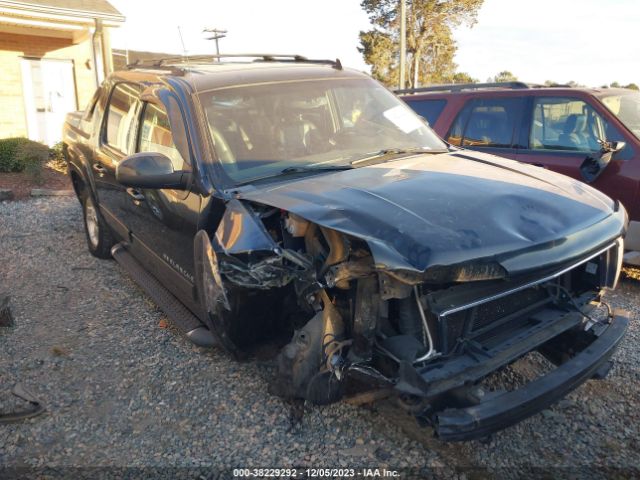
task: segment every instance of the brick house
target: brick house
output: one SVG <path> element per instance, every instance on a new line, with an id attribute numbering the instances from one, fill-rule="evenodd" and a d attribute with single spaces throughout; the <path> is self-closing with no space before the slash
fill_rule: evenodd
<path id="1" fill-rule="evenodd" d="M 97 86 L 112 69 L 112 57 L 109 39 L 109 30 L 121 24 L 125 18 L 105 0 L 30 0 L 26 2 L 0 0 L 0 138 L 23 136 L 52 145 L 60 139 L 62 123 L 67 112 L 83 108 L 89 101 Z"/>

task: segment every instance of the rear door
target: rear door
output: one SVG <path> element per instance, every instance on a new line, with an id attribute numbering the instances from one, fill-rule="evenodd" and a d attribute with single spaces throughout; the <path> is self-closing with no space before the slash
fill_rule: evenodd
<path id="1" fill-rule="evenodd" d="M 100 210 L 104 218 L 120 237 L 127 238 L 128 234 L 128 229 L 125 222 L 123 207 L 123 199 L 124 187 L 116 181 L 115 174 L 117 165 L 127 156 L 133 153 L 138 114 L 140 107 L 139 93 L 140 89 L 137 84 L 123 83 L 116 83 L 112 89 L 108 99 L 101 127 L 100 136 L 91 164 Z"/>
<path id="2" fill-rule="evenodd" d="M 583 181 L 580 171 L 580 166 L 588 156 L 598 156 L 600 149 L 599 139 L 608 140 L 623 140 L 624 138 L 610 122 L 585 98 L 566 96 L 540 96 L 531 98 L 527 116 L 528 120 L 526 145 L 518 151 L 517 160 L 541 166 L 574 178 Z M 612 161 L 595 181 L 591 185 L 615 199 L 619 199 L 626 204 L 633 199 L 628 194 L 632 191 L 630 185 L 625 184 L 626 180 L 618 174 L 624 163 L 634 156 L 630 146 L 615 154 Z"/>
<path id="3" fill-rule="evenodd" d="M 522 124 L 524 99 L 517 97 L 499 97 L 495 98 L 480 98 L 470 99 L 460 111 L 453 123 L 445 139 L 450 144 L 473 150 L 481 151 L 512 159 L 516 158 L 519 139 L 520 124 Z"/>

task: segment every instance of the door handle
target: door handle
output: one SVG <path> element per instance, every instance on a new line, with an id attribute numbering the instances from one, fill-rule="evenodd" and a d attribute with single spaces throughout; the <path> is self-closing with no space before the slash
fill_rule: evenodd
<path id="1" fill-rule="evenodd" d="M 104 177 L 104 174 L 105 176 L 107 170 L 106 169 L 103 165 L 99 163 L 95 163 L 94 165 L 93 163 L 93 170 L 98 173 L 99 178 L 100 177 Z"/>
<path id="2" fill-rule="evenodd" d="M 544 169 L 548 168 L 546 166 L 546 165 L 539 163 L 534 163 L 531 165 L 535 166 L 540 167 Z"/>
<path id="3" fill-rule="evenodd" d="M 145 198 L 141 191 L 136 188 L 130 187 L 126 189 L 126 190 L 129 196 L 130 195 L 133 199 L 133 203 L 137 206 L 139 206 L 144 200 L 145 202 Z"/>

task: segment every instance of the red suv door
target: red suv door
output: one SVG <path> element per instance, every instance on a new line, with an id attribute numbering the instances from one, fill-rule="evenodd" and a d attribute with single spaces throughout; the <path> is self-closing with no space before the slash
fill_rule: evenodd
<path id="1" fill-rule="evenodd" d="M 520 161 L 542 166 L 549 169 L 583 181 L 580 171 L 580 166 L 588 156 L 597 156 L 600 150 L 599 139 L 608 140 L 624 140 L 623 136 L 607 120 L 607 113 L 589 96 L 574 96 L 564 94 L 560 95 L 542 95 L 528 98 L 526 113 L 528 138 L 523 141 L 525 148 L 518 149 L 516 159 Z M 612 161 L 595 181 L 590 185 L 615 199 L 619 199 L 625 205 L 634 205 L 636 186 L 634 181 L 619 174 L 625 162 L 633 156 L 632 146 L 628 145 L 624 150 L 615 154 Z"/>

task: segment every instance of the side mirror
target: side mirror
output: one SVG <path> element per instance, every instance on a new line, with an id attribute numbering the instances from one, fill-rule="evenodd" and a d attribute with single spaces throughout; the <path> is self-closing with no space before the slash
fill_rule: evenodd
<path id="1" fill-rule="evenodd" d="M 623 141 L 611 142 L 601 141 L 601 148 L 599 155 L 589 156 L 584 160 L 580 167 L 580 171 L 583 178 L 587 183 L 591 183 L 597 179 L 610 162 L 614 154 L 624 149 L 626 145 Z"/>
<path id="2" fill-rule="evenodd" d="M 610 141 L 599 140 L 601 147 L 601 152 L 605 153 L 608 152 L 614 153 L 618 152 L 622 150 L 626 147 L 626 143 L 623 141 Z"/>
<path id="3" fill-rule="evenodd" d="M 188 187 L 191 177 L 191 173 L 186 171 L 175 171 L 171 161 L 165 154 L 150 152 L 142 152 L 128 156 L 119 163 L 116 168 L 116 180 L 121 184 L 128 187 L 155 189 L 169 189 L 184 190 Z"/>

